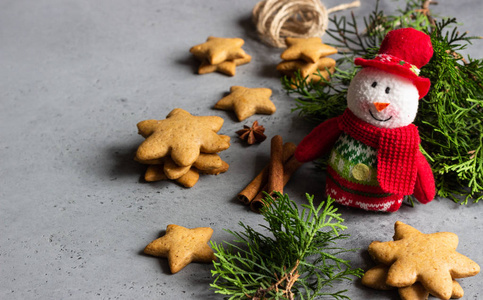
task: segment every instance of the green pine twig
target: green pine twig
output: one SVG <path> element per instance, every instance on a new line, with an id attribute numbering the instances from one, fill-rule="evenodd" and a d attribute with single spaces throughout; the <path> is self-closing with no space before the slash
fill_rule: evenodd
<path id="1" fill-rule="evenodd" d="M 261 212 L 267 224 L 259 225 L 269 233 L 264 234 L 240 222 L 243 231 L 239 232 L 226 230 L 236 238 L 233 242 L 211 243 L 218 261 L 214 262 L 214 269 L 211 273 L 215 278 L 211 286 L 217 293 L 224 294 L 230 299 L 313 299 L 319 296 L 331 296 L 335 299 L 349 299 L 344 295 L 344 291 L 330 291 L 335 281 L 350 280 L 355 276 L 361 276 L 363 272 L 359 269 L 351 269 L 349 261 L 340 258 L 345 252 L 352 251 L 335 246 L 338 240 L 347 238 L 347 236 L 339 233 L 346 228 L 340 215 L 332 204 L 333 200 L 329 199 L 318 206 L 313 205 L 313 196 L 307 195 L 308 204 L 304 204 L 300 210 L 295 202 L 291 201 L 287 195 L 277 194 L 276 201 L 268 195 L 264 200 L 268 205 Z"/>

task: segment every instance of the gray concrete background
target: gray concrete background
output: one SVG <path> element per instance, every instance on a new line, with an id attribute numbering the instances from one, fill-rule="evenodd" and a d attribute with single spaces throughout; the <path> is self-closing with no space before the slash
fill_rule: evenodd
<path id="1" fill-rule="evenodd" d="M 0 8 L 0 299 L 223 299 L 209 290 L 211 265 L 193 263 L 177 274 L 170 275 L 166 260 L 142 255 L 142 249 L 171 223 L 188 227 L 211 226 L 214 230 L 212 240 L 219 242 L 232 239 L 223 229 L 239 230 L 238 221 L 254 226 L 262 222 L 262 218 L 238 203 L 234 197 L 268 161 L 269 142 L 246 148 L 236 137 L 235 131 L 256 120 L 266 127 L 268 137 L 281 133 L 285 141 L 299 142 L 312 127 L 291 111 L 295 103 L 282 91 L 276 68 L 281 50 L 268 47 L 260 43 L 250 22 L 251 9 L 257 1 L 195 0 L 133 1 L 124 0 L 84 1 L 46 0 L 1 0 Z M 203 176 L 194 188 L 186 189 L 170 182 L 146 183 L 140 179 L 145 168 L 132 160 L 134 152 L 143 139 L 137 134 L 136 123 L 146 119 L 162 119 L 176 106 L 198 115 L 218 115 L 226 120 L 220 133 L 232 136 L 232 146 L 220 155 L 232 166 L 227 173 L 217 176 Z M 391 240 L 395 220 L 401 220 L 424 232 L 451 231 L 460 236 L 459 252 L 483 265 L 483 204 L 462 206 L 447 199 L 437 199 L 427 205 L 404 206 L 394 214 L 379 214 L 341 208 L 350 236 L 340 246 L 360 249 L 347 255 L 354 267 L 368 268 L 373 264 L 365 251 L 372 240 Z M 191 46 L 204 42 L 208 35 L 245 38 L 244 50 L 254 58 L 250 64 L 238 67 L 236 77 L 230 77 L 217 73 L 202 75 L 195 74 L 198 64 L 188 51 Z M 271 88 L 278 111 L 270 116 L 254 116 L 243 122 L 238 122 L 233 113 L 211 109 L 215 102 L 226 94 L 232 85 Z M 443 16 L 455 16 L 472 35 L 481 35 L 483 3 L 479 0 L 443 1 L 432 9 Z M 307 163 L 286 187 L 286 191 L 297 203 L 304 203 L 304 193 L 315 194 L 319 202 L 323 197 L 323 177 Z M 374 291 L 364 287 L 357 281 L 341 283 L 334 288 L 345 289 L 352 299 L 397 299 L 396 293 Z M 465 300 L 483 298 L 482 274 L 459 281 L 466 292 Z M 354 10 L 356 16 L 363 16 L 373 9 L 375 1 L 362 0 L 362 7 Z M 483 41 L 478 41 L 465 53 L 475 57 L 482 57 Z M 388 0 L 381 3 L 382 8 L 394 9 L 405 4 Z M 338 0 L 323 1 L 328 8 L 337 5 Z"/>

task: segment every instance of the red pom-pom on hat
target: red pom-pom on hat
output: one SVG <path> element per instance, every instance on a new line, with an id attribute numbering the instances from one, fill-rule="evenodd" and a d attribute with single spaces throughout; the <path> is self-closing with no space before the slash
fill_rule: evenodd
<path id="1" fill-rule="evenodd" d="M 430 79 L 419 76 L 420 68 L 427 64 L 430 60 L 433 54 L 433 50 L 430 37 L 426 34 L 413 28 L 403 28 L 388 32 L 382 43 L 377 56 L 371 60 L 360 58 L 355 58 L 354 64 L 366 67 L 374 67 L 410 79 L 417 88 L 419 93 L 419 98 L 424 97 L 430 89 Z"/>

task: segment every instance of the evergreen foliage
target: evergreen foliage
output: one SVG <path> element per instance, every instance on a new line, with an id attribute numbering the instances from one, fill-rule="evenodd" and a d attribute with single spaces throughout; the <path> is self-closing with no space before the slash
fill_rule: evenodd
<path id="1" fill-rule="evenodd" d="M 268 225 L 259 225 L 268 231 L 266 235 L 240 222 L 243 232 L 235 232 L 228 230 L 235 238 L 234 242 L 212 243 L 217 260 L 211 273 L 215 278 L 211 286 L 218 293 L 226 295 L 231 299 L 313 299 L 319 296 L 331 296 L 335 299 L 349 299 L 344 295 L 344 291 L 329 291 L 335 281 L 344 280 L 352 280 L 351 276 L 362 276 L 362 270 L 350 268 L 349 261 L 337 257 L 349 250 L 334 246 L 338 240 L 348 237 L 339 233 L 346 228 L 340 215 L 332 204 L 333 200 L 329 199 L 316 207 L 313 202 L 313 196 L 307 195 L 308 204 L 302 205 L 303 209 L 299 211 L 297 204 L 289 199 L 288 195 L 278 193 L 275 200 L 268 195 L 264 200 L 268 204 L 261 212 Z"/>

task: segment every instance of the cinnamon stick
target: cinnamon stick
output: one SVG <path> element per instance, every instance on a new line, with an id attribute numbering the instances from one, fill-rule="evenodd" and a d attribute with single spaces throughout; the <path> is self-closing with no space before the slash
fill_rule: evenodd
<path id="1" fill-rule="evenodd" d="M 268 178 L 268 170 L 269 166 L 267 164 L 261 171 L 237 196 L 238 200 L 248 205 L 252 201 L 262 188 L 266 185 Z M 288 142 L 283 145 L 283 161 L 284 163 L 294 154 L 296 147 L 295 143 Z"/>
<path id="2" fill-rule="evenodd" d="M 283 138 L 279 135 L 275 135 L 271 140 L 271 148 L 269 168 L 267 187 L 267 192 L 271 194 L 275 191 L 283 193 L 283 163 L 282 159 L 283 155 Z"/>
<path id="3" fill-rule="evenodd" d="M 289 160 L 286 161 L 283 167 L 283 187 L 287 184 L 290 179 L 295 172 L 303 163 L 299 162 L 293 155 Z M 267 191 L 269 191 L 268 187 L 268 183 L 255 197 L 250 204 L 250 208 L 255 212 L 259 213 L 261 209 L 264 205 L 263 199 L 264 193 L 262 192 Z"/>

